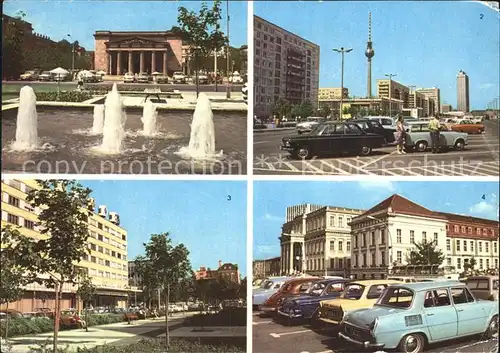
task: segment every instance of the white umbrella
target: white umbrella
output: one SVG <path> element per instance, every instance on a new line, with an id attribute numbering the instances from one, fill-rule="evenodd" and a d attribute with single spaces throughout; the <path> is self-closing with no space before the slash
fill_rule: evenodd
<path id="1" fill-rule="evenodd" d="M 160 75 L 161 73 L 156 71 L 151 74 L 152 75 Z"/>
<path id="2" fill-rule="evenodd" d="M 60 67 L 58 67 L 50 71 L 52 74 L 56 74 L 60 79 L 61 75 L 67 76 L 66 75 L 70 72 Z M 58 80 L 58 95 L 60 91 L 60 80 Z"/>

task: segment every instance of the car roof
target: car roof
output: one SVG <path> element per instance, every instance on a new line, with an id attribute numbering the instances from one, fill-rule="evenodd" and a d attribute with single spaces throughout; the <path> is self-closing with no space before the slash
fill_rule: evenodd
<path id="1" fill-rule="evenodd" d="M 410 283 L 398 284 L 398 286 L 401 286 L 410 289 L 414 291 L 424 291 L 431 290 L 436 288 L 449 287 L 463 287 L 467 286 L 465 284 L 458 281 L 448 280 L 448 281 L 426 282 L 420 282 Z"/>
<path id="2" fill-rule="evenodd" d="M 397 284 L 402 283 L 401 281 L 391 280 L 354 280 L 349 283 L 350 284 L 358 284 L 367 286 L 372 285 L 391 284 Z"/>

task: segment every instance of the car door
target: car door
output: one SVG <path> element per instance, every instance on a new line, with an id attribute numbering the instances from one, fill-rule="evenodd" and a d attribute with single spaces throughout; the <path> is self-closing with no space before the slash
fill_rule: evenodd
<path id="1" fill-rule="evenodd" d="M 359 151 L 361 148 L 361 140 L 365 138 L 366 134 L 358 126 L 356 129 L 351 127 L 347 124 L 343 124 L 342 145 L 342 151 Z"/>
<path id="2" fill-rule="evenodd" d="M 335 123 L 333 124 L 328 124 L 328 131 L 324 131 L 328 136 L 328 147 L 330 153 L 340 152 L 344 150 L 344 143 L 343 139 L 344 135 L 344 130 L 345 128 L 343 123 Z"/>
<path id="3" fill-rule="evenodd" d="M 426 292 L 423 311 L 425 315 L 424 318 L 428 328 L 432 341 L 439 341 L 454 338 L 457 336 L 458 328 L 458 317 L 455 308 L 451 303 L 450 296 L 447 288 L 440 288 Z"/>
<path id="4" fill-rule="evenodd" d="M 467 287 L 462 286 L 450 289 L 453 302 L 458 318 L 458 336 L 462 336 L 475 334 L 483 332 L 484 330 L 486 319 L 486 314 L 481 306 L 477 305 L 476 301 L 469 291 Z"/>

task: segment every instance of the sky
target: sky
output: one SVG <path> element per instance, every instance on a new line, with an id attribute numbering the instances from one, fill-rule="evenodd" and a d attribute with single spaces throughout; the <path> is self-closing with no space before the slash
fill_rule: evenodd
<path id="1" fill-rule="evenodd" d="M 93 35 L 96 30 L 125 31 L 165 31 L 177 24 L 177 8 L 183 6 L 190 10 L 199 11 L 201 2 L 197 1 L 112 1 L 68 0 L 62 1 L 48 0 L 44 1 L 6 0 L 2 7 L 5 14 L 12 16 L 21 10 L 26 14 L 25 20 L 32 23 L 35 32 L 49 36 L 52 40 L 59 41 L 63 39 L 68 39 L 67 34 L 71 34 L 72 38 L 77 41 L 88 50 L 94 50 L 94 39 Z M 230 45 L 236 47 L 247 44 L 247 2 L 231 1 L 229 5 L 230 23 Z M 226 3 L 223 1 L 221 26 L 224 31 L 226 27 Z M 213 2 L 207 1 L 208 6 Z"/>
<path id="2" fill-rule="evenodd" d="M 454 182 L 448 181 L 404 182 L 376 181 L 325 182 L 321 181 L 302 182 L 271 181 L 254 183 L 254 216 L 253 225 L 254 237 L 253 241 L 254 259 L 262 259 L 280 256 L 280 246 L 278 238 L 281 231 L 281 227 L 285 220 L 285 207 L 307 203 L 329 206 L 359 209 L 368 209 L 394 194 L 398 194 L 431 210 L 472 216 L 482 218 L 498 220 L 499 205 L 498 192 L 499 182 Z"/>
<path id="3" fill-rule="evenodd" d="M 193 269 L 205 266 L 216 270 L 219 260 L 237 264 L 243 277 L 246 276 L 246 250 L 247 218 L 246 205 L 247 195 L 246 182 L 234 181 L 169 181 L 107 180 L 103 181 L 80 181 L 81 184 L 93 190 L 92 197 L 96 198 L 96 205 L 106 205 L 109 212 L 117 212 L 120 216 L 121 226 L 128 231 L 128 256 L 130 260 L 143 253 L 143 243 L 149 240 L 151 235 L 170 231 L 174 244 L 183 243 L 190 252 L 190 259 Z"/>
<path id="4" fill-rule="evenodd" d="M 469 76 L 471 109 L 484 109 L 490 101 L 499 96 L 500 69 L 500 22 L 498 12 L 476 2 L 386 1 L 317 1 L 283 2 L 274 1 L 270 2 L 255 2 L 253 13 L 320 46 L 320 87 L 340 87 L 341 73 L 341 56 L 331 49 L 343 47 L 354 49 L 345 56 L 344 85 L 353 96 L 367 96 L 367 61 L 364 53 L 368 36 L 368 13 L 372 11 L 372 39 L 375 55 L 372 60 L 372 94 L 376 95 L 376 80 L 385 78 L 385 73 L 398 74 L 393 79 L 404 84 L 427 88 L 436 87 L 441 88 L 441 104 L 447 103 L 457 107 L 456 86 L 456 76 L 459 70 L 464 70 Z"/>

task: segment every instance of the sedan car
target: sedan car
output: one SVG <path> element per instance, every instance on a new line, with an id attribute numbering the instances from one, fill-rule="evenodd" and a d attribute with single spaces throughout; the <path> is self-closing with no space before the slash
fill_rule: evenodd
<path id="1" fill-rule="evenodd" d="M 289 323 L 294 321 L 309 320 L 317 318 L 319 310 L 319 306 L 321 301 L 332 299 L 339 297 L 345 288 L 345 283 L 349 280 L 341 279 L 325 279 L 315 283 L 307 293 L 297 295 L 297 296 L 286 298 L 279 304 L 278 313 L 282 318 L 287 318 Z"/>
<path id="2" fill-rule="evenodd" d="M 156 83 L 160 84 L 164 84 L 168 83 L 169 78 L 168 77 L 166 74 L 160 74 L 155 76 Z"/>
<path id="3" fill-rule="evenodd" d="M 309 159 L 315 156 L 330 155 L 336 153 L 349 152 L 353 152 L 364 156 L 369 155 L 374 148 L 379 148 L 385 145 L 385 138 L 381 135 L 364 132 L 357 124 L 348 122 L 325 122 L 316 126 L 312 132 L 305 136 L 297 136 L 285 139 L 283 137 L 280 149 L 288 151 L 293 158 Z"/>
<path id="4" fill-rule="evenodd" d="M 339 336 L 343 339 L 359 348 L 383 350 L 397 349 L 398 352 L 409 353 L 418 353 L 423 351 L 426 345 L 449 340 L 453 340 L 470 335 L 483 334 L 487 338 L 498 337 L 498 302 L 476 299 L 465 284 L 455 281 L 446 282 L 429 282 L 393 285 L 388 287 L 372 308 L 361 309 L 347 314 L 344 318 Z"/>
<path id="5" fill-rule="evenodd" d="M 394 136 L 395 129 L 386 127 L 381 124 L 378 120 L 372 119 L 350 119 L 349 122 L 355 123 L 364 131 L 368 133 L 372 133 L 377 134 L 384 136 L 387 144 L 395 142 L 395 134 Z"/>
<path id="6" fill-rule="evenodd" d="M 179 71 L 177 71 L 173 73 L 172 79 L 174 84 L 182 84 L 186 83 L 186 77 L 183 72 Z"/>
<path id="7" fill-rule="evenodd" d="M 398 281 L 388 280 L 362 280 L 349 283 L 342 294 L 339 299 L 328 300 L 320 302 L 319 319 L 329 325 L 339 325 L 350 311 L 365 308 L 370 308 L 372 307 L 388 285 L 400 283 Z"/>
<path id="8" fill-rule="evenodd" d="M 470 291 L 473 293 L 476 298 L 488 300 L 499 300 L 499 276 L 489 275 L 484 275 L 480 276 L 468 276 L 465 282 Z"/>
<path id="9" fill-rule="evenodd" d="M 428 122 L 421 122 L 410 123 L 406 135 L 405 146 L 409 149 L 414 149 L 419 152 L 424 152 L 432 145 L 430 131 L 428 127 Z M 440 129 L 439 146 L 441 148 L 448 148 L 458 150 L 463 150 L 468 143 L 468 134 L 454 131 L 447 130 L 443 124 Z"/>
<path id="10" fill-rule="evenodd" d="M 288 281 L 289 277 L 276 277 L 270 278 L 265 282 L 265 285 L 257 289 L 253 290 L 252 301 L 253 309 L 257 310 L 268 298 L 279 290 L 284 283 Z"/>
<path id="11" fill-rule="evenodd" d="M 54 80 L 54 76 L 52 75 L 50 71 L 43 71 L 42 74 L 39 75 L 38 80 L 41 81 L 52 81 Z"/>
<path id="12" fill-rule="evenodd" d="M 270 313 L 275 313 L 277 310 L 279 301 L 284 298 L 306 292 L 319 278 L 313 277 L 301 277 L 297 278 L 291 279 L 287 282 L 275 293 L 268 298 L 263 304 L 259 306 L 259 310 L 263 312 Z"/>
<path id="13" fill-rule="evenodd" d="M 23 74 L 20 77 L 21 80 L 26 81 L 37 80 L 39 77 L 38 73 L 34 70 L 31 70 L 27 71 Z"/>
<path id="14" fill-rule="evenodd" d="M 147 83 L 149 82 L 149 78 L 147 74 L 148 73 L 139 73 L 136 79 L 137 82 L 140 83 Z"/>
<path id="15" fill-rule="evenodd" d="M 302 121 L 296 123 L 296 128 L 299 135 L 306 132 L 310 132 L 319 124 L 325 121 L 326 119 L 322 117 L 309 117 Z"/>
<path id="16" fill-rule="evenodd" d="M 451 125 L 450 129 L 453 131 L 462 132 L 470 134 L 482 134 L 485 130 L 485 126 L 481 123 L 475 123 L 470 120 L 462 120 L 455 124 Z"/>
<path id="17" fill-rule="evenodd" d="M 128 72 L 124 75 L 123 79 L 124 83 L 132 83 L 136 82 L 136 78 L 132 72 Z"/>

